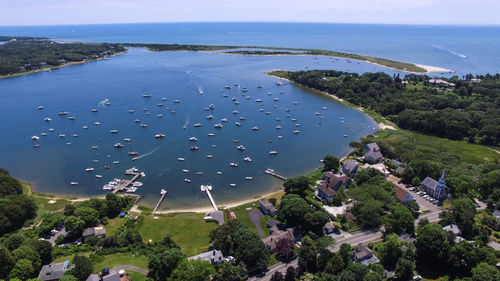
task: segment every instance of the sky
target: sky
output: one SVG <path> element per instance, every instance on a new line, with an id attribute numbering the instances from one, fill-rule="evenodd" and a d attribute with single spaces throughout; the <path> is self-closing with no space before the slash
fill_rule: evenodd
<path id="1" fill-rule="evenodd" d="M 0 0 L 0 26 L 17 25 L 97 24 L 108 23 L 175 22 L 305 22 L 350 23 L 401 24 L 448 25 L 500 25 L 500 0 Z"/>

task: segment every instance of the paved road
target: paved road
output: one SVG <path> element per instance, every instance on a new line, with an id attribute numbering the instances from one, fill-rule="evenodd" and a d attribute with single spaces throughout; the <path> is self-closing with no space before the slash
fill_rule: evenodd
<path id="1" fill-rule="evenodd" d="M 129 271 L 133 271 L 146 275 L 150 272 L 149 271 L 135 266 L 125 265 L 121 266 L 117 266 L 110 269 L 110 274 L 114 274 L 119 272 L 121 270 Z"/>

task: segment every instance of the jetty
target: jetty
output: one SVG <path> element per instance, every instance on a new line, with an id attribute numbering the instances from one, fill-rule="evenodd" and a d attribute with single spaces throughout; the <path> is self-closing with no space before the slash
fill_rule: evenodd
<path id="1" fill-rule="evenodd" d="M 154 214 L 163 200 L 167 193 L 168 192 L 164 189 L 162 189 L 160 193 L 161 193 L 161 196 L 155 207 L 153 211 L 153 215 Z"/>
<path id="2" fill-rule="evenodd" d="M 201 185 L 201 191 L 204 192 L 202 191 L 206 192 L 209 199 L 215 211 L 218 211 L 218 209 L 214 200 L 212 196 L 211 195 L 210 191 L 212 188 L 212 186 L 210 185 Z"/>
<path id="3" fill-rule="evenodd" d="M 280 175 L 277 173 L 272 169 L 266 169 L 265 172 L 267 174 L 275 177 L 281 180 L 286 181 L 287 179 L 287 178 L 281 175 Z"/>
<path id="4" fill-rule="evenodd" d="M 137 172 L 139 171 L 130 172 L 128 169 L 126 173 L 128 175 L 133 175 L 133 177 L 131 179 L 127 180 L 120 180 L 118 184 L 113 188 L 112 193 L 116 194 L 117 193 L 121 191 L 125 190 L 125 188 L 132 184 L 135 181 L 140 177 L 145 177 L 145 176 L 144 172 Z"/>

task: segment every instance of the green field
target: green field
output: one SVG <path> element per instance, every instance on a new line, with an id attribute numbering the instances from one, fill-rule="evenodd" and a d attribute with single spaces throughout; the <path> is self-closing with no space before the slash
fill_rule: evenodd
<path id="1" fill-rule="evenodd" d="M 140 281 L 151 280 L 146 276 L 140 273 L 133 271 L 127 271 L 127 274 L 129 278 L 129 280 L 134 281 Z"/>
<path id="2" fill-rule="evenodd" d="M 106 267 L 110 268 L 121 265 L 129 265 L 138 267 L 148 270 L 148 259 L 145 255 L 137 256 L 132 256 L 128 253 L 114 253 L 116 254 L 104 255 L 102 261 L 94 262 L 93 261 L 94 273 L 98 273 L 102 269 Z M 58 258 L 53 261 L 53 263 L 63 262 L 67 260 L 71 261 L 75 255 L 70 255 L 68 256 L 63 256 Z M 90 253 L 80 253 L 80 255 L 86 256 L 90 256 Z"/>
<path id="3" fill-rule="evenodd" d="M 158 219 L 154 219 L 152 215 L 144 216 L 143 224 L 139 226 L 138 230 L 145 242 L 153 241 L 159 241 L 168 235 L 170 235 L 174 241 L 180 245 L 184 253 L 188 256 L 192 256 L 200 253 L 210 245 L 209 240 L 209 233 L 219 225 L 215 223 L 203 221 L 204 214 L 190 213 L 178 213 L 180 214 L 162 215 L 157 215 Z"/>

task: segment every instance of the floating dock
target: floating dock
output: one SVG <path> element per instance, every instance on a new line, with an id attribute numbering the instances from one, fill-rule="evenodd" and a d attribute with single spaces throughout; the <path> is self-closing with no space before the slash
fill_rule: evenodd
<path id="1" fill-rule="evenodd" d="M 163 200 L 167 193 L 168 192 L 164 189 L 162 189 L 160 193 L 161 193 L 161 197 L 155 207 L 153 211 L 154 214 Z"/>
<path id="2" fill-rule="evenodd" d="M 275 177 L 281 180 L 286 181 L 287 179 L 287 178 L 281 175 L 280 175 L 277 173 L 272 169 L 266 169 L 265 172 L 267 174 Z"/>
<path id="3" fill-rule="evenodd" d="M 212 196 L 211 195 L 210 191 L 212 188 L 212 186 L 210 185 L 201 185 L 201 189 L 202 193 L 204 191 L 206 192 L 209 199 L 215 211 L 218 211 L 218 209 L 214 200 Z"/>
<path id="4" fill-rule="evenodd" d="M 130 175 L 134 175 L 133 176 L 130 180 L 122 180 L 113 188 L 112 193 L 116 194 L 117 193 L 121 191 L 125 190 L 125 188 L 132 184 L 135 181 L 140 177 L 145 177 L 145 174 L 142 172 L 132 172 L 134 173 L 129 172 L 126 174 Z"/>

